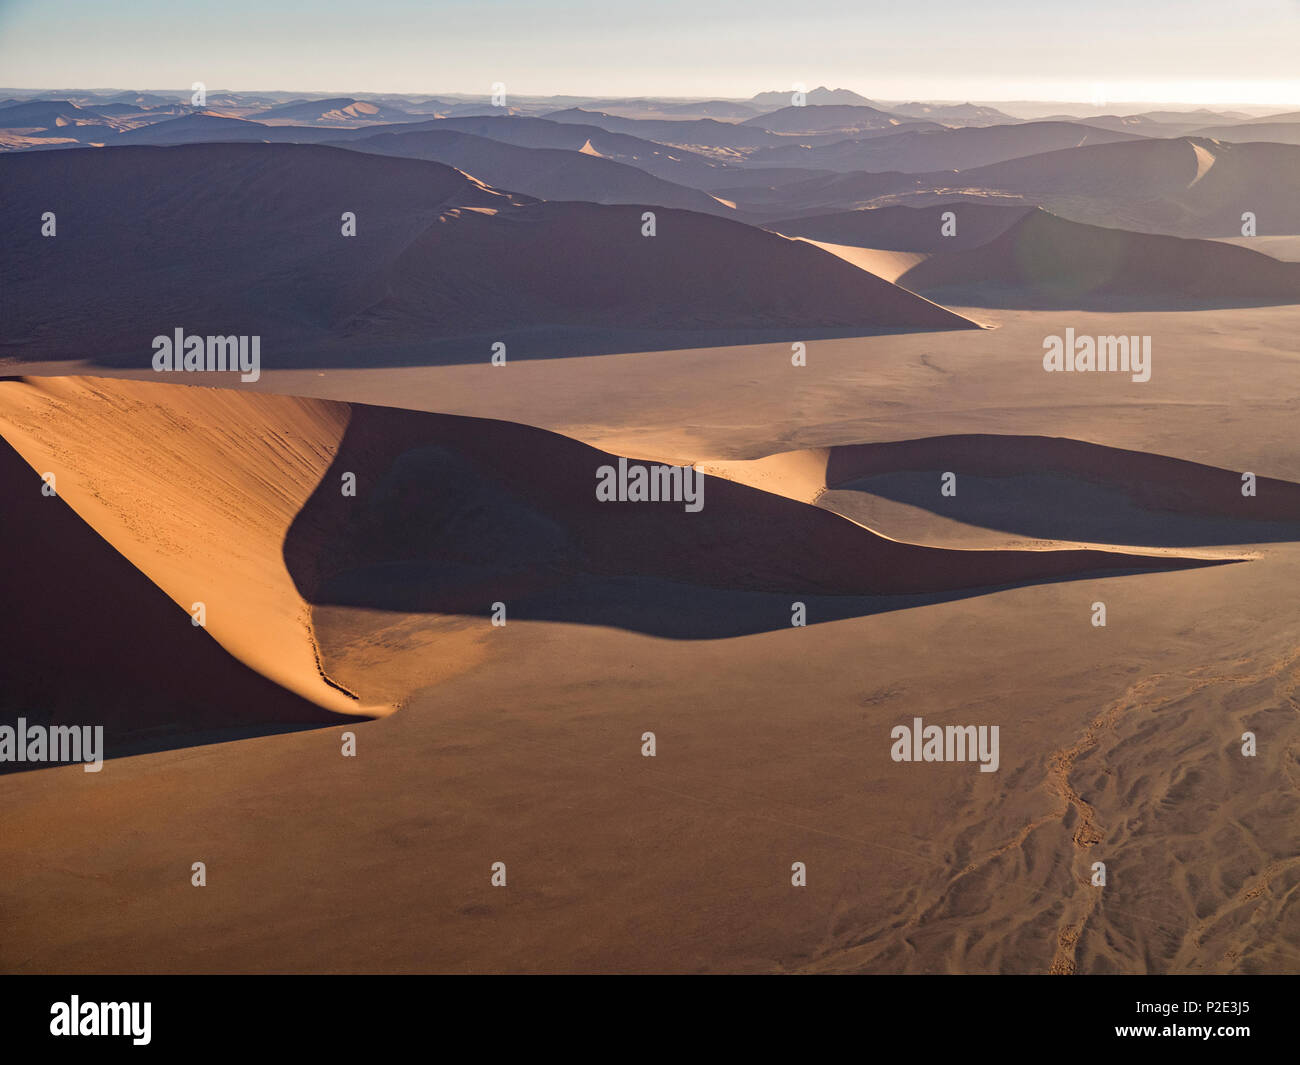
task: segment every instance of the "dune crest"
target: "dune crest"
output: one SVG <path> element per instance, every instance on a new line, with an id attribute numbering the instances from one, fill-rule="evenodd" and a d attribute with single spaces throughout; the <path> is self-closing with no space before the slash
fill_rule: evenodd
<path id="1" fill-rule="evenodd" d="M 59 497 L 188 614 L 197 601 L 205 605 L 207 632 L 233 655 L 279 685 L 336 714 L 378 716 L 391 710 L 348 694 L 321 673 L 306 602 L 297 595 L 280 553 L 286 529 L 321 477 L 347 424 L 348 409 L 340 404 L 184 386 L 87 378 L 37 378 L 0 383 L 0 432 L 37 472 L 55 472 Z"/>

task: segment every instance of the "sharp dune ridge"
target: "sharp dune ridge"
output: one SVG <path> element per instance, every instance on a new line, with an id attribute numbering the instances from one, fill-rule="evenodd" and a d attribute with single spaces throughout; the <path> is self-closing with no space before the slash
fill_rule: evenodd
<path id="1" fill-rule="evenodd" d="M 86 378 L 41 378 L 0 382 L 0 433 L 36 472 L 55 472 L 58 498 L 182 609 L 176 623 L 184 627 L 195 602 L 204 604 L 206 633 L 235 657 L 280 686 L 334 714 L 377 715 L 388 711 L 345 691 L 320 673 L 310 628 L 308 604 L 297 595 L 281 557 L 283 536 L 325 468 L 346 424 L 347 410 L 336 404 L 180 386 Z M 142 634 L 142 651 L 152 634 Z"/>

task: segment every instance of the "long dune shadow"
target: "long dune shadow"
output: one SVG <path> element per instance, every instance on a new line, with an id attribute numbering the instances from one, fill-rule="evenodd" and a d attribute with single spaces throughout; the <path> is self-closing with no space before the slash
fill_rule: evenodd
<path id="1" fill-rule="evenodd" d="M 925 594 L 863 595 L 797 595 L 680 583 L 649 577 L 600 577 L 579 573 L 545 588 L 526 590 L 508 599 L 510 621 L 557 622 L 615 628 L 676 640 L 718 639 L 752 635 L 791 628 L 797 605 L 800 623 L 810 626 L 969 599 L 1017 587 L 1132 575 L 1135 569 L 1118 567 L 1077 574 Z M 509 583 L 494 577 L 477 586 L 458 586 L 447 566 L 407 561 L 343 573 L 329 583 L 325 598 L 330 605 L 382 609 L 409 614 L 456 614 L 489 619 L 492 615 L 490 594 L 501 592 Z M 1215 560 L 1203 564 L 1221 564 L 1235 560 Z"/>
<path id="2" fill-rule="evenodd" d="M 1129 572 L 1184 569 L 1233 561 L 1086 549 L 1054 551 L 966 551 L 924 547 L 892 541 L 826 510 L 717 477 L 703 476 L 703 505 L 692 513 L 683 502 L 600 501 L 596 492 L 598 469 L 618 466 L 620 458 L 546 431 L 506 422 L 353 405 L 351 420 L 332 467 L 291 526 L 284 545 L 285 564 L 305 599 L 314 604 L 373 608 L 411 613 L 487 616 L 501 602 L 511 617 L 611 626 L 668 638 L 717 638 L 787 628 L 795 601 L 806 603 L 809 622 L 852 617 L 1025 584 Z M 355 497 L 342 492 L 349 475 L 355 478 Z M 628 468 L 654 464 L 627 458 Z"/>
<path id="3" fill-rule="evenodd" d="M 1136 293 L 1120 287 L 1092 290 L 1062 285 L 1055 287 L 1029 284 L 1017 285 L 978 282 L 962 285 L 936 285 L 925 283 L 923 277 L 909 270 L 897 278 L 895 283 L 942 305 L 996 310 L 1051 311 L 1076 311 L 1092 313 L 1188 312 L 1284 306 L 1296 302 L 1296 293 L 1285 293 L 1274 296 L 1228 295 L 1189 295 L 1177 292 Z"/>
<path id="4" fill-rule="evenodd" d="M 1044 539 L 1160 547 L 1183 547 L 1300 541 L 1300 484 L 1255 476 L 1252 495 L 1244 493 L 1243 473 L 1163 456 L 1060 438 L 968 435 L 834 448 L 827 464 L 827 492 L 818 500 L 824 507 L 856 517 L 870 513 L 870 496 L 915 507 L 959 523 Z M 941 492 L 943 473 L 955 473 L 954 495 Z"/>
<path id="5" fill-rule="evenodd" d="M 1042 539 L 1140 546 L 1183 547 L 1300 541 L 1300 523 L 1241 520 L 1145 509 L 1125 490 L 1052 474 L 1001 477 L 960 476 L 960 489 L 956 497 L 941 497 L 938 488 L 943 470 L 884 474 L 847 483 L 818 500 L 830 510 L 858 517 L 849 494 L 873 496 L 916 507 L 959 523 Z"/>
<path id="6" fill-rule="evenodd" d="M 915 328 L 891 328 L 875 326 L 754 328 L 744 329 L 625 329 L 614 327 L 542 327 L 520 330 L 501 330 L 448 337 L 425 337 L 418 340 L 363 340 L 322 336 L 305 341 L 290 332 L 278 337 L 276 325 L 262 326 L 263 350 L 275 350 L 274 370 L 327 370 L 458 366 L 490 363 L 496 343 L 504 344 L 508 362 L 542 361 L 570 358 L 693 350 L 726 347 L 905 335 L 937 331 Z M 154 373 L 148 339 L 143 336 L 133 349 L 100 354 L 88 360 L 92 366 Z M 32 364 L 47 360 L 46 355 L 35 353 Z M 64 350 L 73 350 L 77 344 L 71 340 Z"/>

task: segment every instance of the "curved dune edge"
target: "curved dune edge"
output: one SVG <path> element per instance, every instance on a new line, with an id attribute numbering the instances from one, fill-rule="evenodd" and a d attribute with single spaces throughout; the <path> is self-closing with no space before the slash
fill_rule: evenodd
<path id="1" fill-rule="evenodd" d="M 99 535 L 189 614 L 195 602 L 205 603 L 207 632 L 233 656 L 278 685 L 335 714 L 374 717 L 391 713 L 392 706 L 367 704 L 331 681 L 320 668 L 307 602 L 299 596 L 280 554 L 286 531 L 328 467 L 351 413 L 347 404 L 218 389 L 82 377 L 20 379 L 0 382 L 0 433 L 38 474 L 56 473 L 58 495 Z"/>
<path id="2" fill-rule="evenodd" d="M 193 626 L 189 614 L 93 529 L 61 498 L 44 496 L 42 478 L 8 442 L 0 438 L 0 493 L 6 501 L 0 532 L 0 550 L 7 562 L 3 583 L 5 608 L 0 614 L 0 715 L 8 725 L 20 717 L 36 723 L 103 725 L 106 756 L 113 757 L 152 747 L 186 746 L 214 738 L 356 723 L 356 716 L 336 714 L 270 680 L 223 648 L 206 629 Z M 8 762 L 0 764 L 0 774 L 23 767 Z"/>
<path id="3" fill-rule="evenodd" d="M 1019 435 L 968 434 L 781 452 L 754 460 L 718 461 L 698 464 L 711 474 L 815 505 L 824 493 L 876 475 L 943 468 L 965 476 L 1000 477 L 1045 473 L 1058 474 L 1129 490 L 1143 506 L 1189 514 L 1260 521 L 1300 521 L 1300 485 L 1273 478 L 1257 477 L 1257 494 L 1242 507 L 1240 472 L 1147 452 L 1133 451 L 1069 438 Z M 1192 551 L 1186 557 L 1203 557 Z"/>
<path id="4" fill-rule="evenodd" d="M 832 243 L 805 237 L 796 238 L 805 241 L 893 284 L 897 284 L 900 278 L 930 257 L 930 253 L 897 251 Z"/>

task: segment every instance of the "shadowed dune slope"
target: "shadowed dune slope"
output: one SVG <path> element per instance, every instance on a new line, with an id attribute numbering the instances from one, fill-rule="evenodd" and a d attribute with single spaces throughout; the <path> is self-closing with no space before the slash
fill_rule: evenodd
<path id="1" fill-rule="evenodd" d="M 718 214 L 734 214 L 734 210 L 706 193 L 659 178 L 634 166 L 580 151 L 546 148 L 527 148 L 455 130 L 442 129 L 411 132 L 386 132 L 339 144 L 375 154 L 430 160 L 453 166 L 491 185 L 548 200 L 580 200 L 596 203 L 651 204 Z"/>
<path id="2" fill-rule="evenodd" d="M 1005 478 L 1053 475 L 1106 486 L 1127 495 L 1137 506 L 1151 510 L 1251 522 L 1300 523 L 1300 484 L 1257 475 L 1255 496 L 1242 495 L 1242 473 L 1152 453 L 1115 448 L 1067 438 L 968 434 L 785 452 L 755 460 L 706 463 L 702 467 L 725 478 L 805 502 L 815 502 L 827 492 L 878 477 L 903 472 L 953 471 L 960 477 Z M 934 487 L 932 504 L 936 510 L 951 506 Z"/>
<path id="3" fill-rule="evenodd" d="M 670 119 L 626 118 L 602 112 L 571 108 L 546 114 L 546 120 L 561 123 L 593 125 L 612 132 L 622 133 L 668 145 L 694 145 L 730 148 L 751 148 L 783 143 L 783 137 L 753 126 L 707 118 L 695 119 Z"/>
<path id="4" fill-rule="evenodd" d="M 473 210 L 448 210 L 393 261 L 382 280 L 389 295 L 351 326 L 369 333 L 383 331 L 392 320 L 414 321 L 431 330 L 453 324 L 462 331 L 525 326 L 539 322 L 569 325 L 615 325 L 641 328 L 846 327 L 931 330 L 978 328 L 972 322 L 809 245 L 726 219 L 666 209 L 656 210 L 656 236 L 642 237 L 643 207 L 544 202 L 496 214 Z M 464 286 L 439 283 L 444 264 L 453 264 L 463 279 L 475 279 L 473 299 Z M 573 248 L 573 257 L 556 257 L 561 247 Z"/>
<path id="5" fill-rule="evenodd" d="M 1107 307 L 1221 306 L 1300 303 L 1300 264 L 1281 262 L 1259 252 L 1212 241 L 1124 231 L 1068 221 L 1037 208 L 982 247 L 952 252 L 939 251 L 898 277 L 899 283 L 915 291 L 940 292 L 957 289 L 978 291 L 981 301 L 1016 306 L 1075 306 L 1091 298 L 1104 298 Z"/>
<path id="6" fill-rule="evenodd" d="M 895 206 L 836 212 L 764 223 L 764 228 L 787 235 L 837 244 L 884 250 L 914 252 L 939 252 L 970 249 L 988 243 L 1029 214 L 1030 207 L 955 201 L 926 207 Z M 955 233 L 944 237 L 944 215 L 950 212 L 955 216 Z"/>
<path id="7" fill-rule="evenodd" d="M 962 171 L 956 178 L 929 174 L 930 180 L 991 193 L 1014 193 L 1066 217 L 1081 222 L 1198 237 L 1240 236 L 1244 211 L 1256 214 L 1260 234 L 1300 233 L 1300 199 L 1294 192 L 1300 185 L 1300 145 L 1264 143 L 1230 144 L 1204 138 L 1185 137 L 1171 140 L 1152 139 L 1070 148 Z"/>
<path id="8" fill-rule="evenodd" d="M 337 142 L 363 136 L 373 132 L 372 127 L 364 126 L 353 129 L 335 126 L 267 125 L 255 120 L 198 112 L 160 121 L 124 132 L 117 137 L 107 141 L 109 146 L 138 145 L 173 146 L 187 144 L 249 142 L 304 143 Z"/>
<path id="9" fill-rule="evenodd" d="M 352 124 L 373 124 L 411 121 L 412 113 L 393 106 L 346 97 L 321 100 L 297 100 L 274 106 L 256 113 L 254 117 L 260 122 L 294 122 L 346 126 Z"/>
<path id="10" fill-rule="evenodd" d="M 0 434 L 39 473 L 54 472 L 60 500 L 177 604 L 176 624 L 188 628 L 193 603 L 204 603 L 207 633 L 239 660 L 281 686 L 331 712 L 372 715 L 388 712 L 335 687 L 319 670 L 307 604 L 297 595 L 282 558 L 282 543 L 292 521 L 328 467 L 349 415 L 347 405 L 256 393 L 82 377 L 55 377 L 0 381 Z M 147 635 L 139 653 L 148 654 Z"/>
<path id="11" fill-rule="evenodd" d="M 1300 121 L 1289 122 L 1249 123 L 1227 126 L 1212 126 L 1192 131 L 1192 135 L 1230 142 L 1268 142 L 1293 145 L 1300 144 Z"/>
<path id="12" fill-rule="evenodd" d="M 0 214 L 12 236 L 0 265 L 4 294 L 3 340 L 7 354 L 36 359 L 95 357 L 122 351 L 140 352 L 139 365 L 149 365 L 152 338 L 180 327 L 192 333 L 261 336 L 263 356 L 294 339 L 325 338 L 340 318 L 383 296 L 374 278 L 422 227 L 431 224 L 448 204 L 470 206 L 508 205 L 512 199 L 442 164 L 417 160 L 389 159 L 324 146 L 258 143 L 116 148 L 9 154 L 0 159 L 0 178 L 6 190 Z M 56 214 L 57 237 L 42 237 L 39 221 L 46 210 Z M 357 237 L 341 237 L 342 212 L 357 215 Z"/>
<path id="13" fill-rule="evenodd" d="M 1053 121 L 952 129 L 902 131 L 887 136 L 842 141 L 838 143 L 810 148 L 794 145 L 761 150 L 750 157 L 757 166 L 794 165 L 820 167 L 846 172 L 858 170 L 921 173 L 945 170 L 961 170 L 1067 148 L 1141 139 L 1136 134 L 1101 129 L 1083 123 Z"/>
<path id="14" fill-rule="evenodd" d="M 710 215 L 658 208 L 656 237 L 642 236 L 642 208 L 581 203 L 544 203 L 497 191 L 444 164 L 313 145 L 212 144 L 167 148 L 127 148 L 12 154 L 0 159 L 6 195 L 0 214 L 13 237 L 0 270 L 6 308 L 0 339 L 9 355 L 27 359 L 108 358 L 148 366 L 154 337 L 182 327 L 188 334 L 259 336 L 264 364 L 279 365 L 358 332 L 407 346 L 475 331 L 563 326 L 746 329 L 773 326 L 935 329 L 974 327 L 965 319 L 804 244 Z M 46 210 L 57 214 L 58 236 L 41 237 L 38 221 Z M 342 213 L 356 214 L 356 236 L 341 236 Z"/>
<path id="15" fill-rule="evenodd" d="M 611 132 L 596 125 L 553 121 L 548 119 L 513 115 L 491 115 L 442 118 L 407 126 L 406 130 L 456 130 L 524 147 L 565 149 L 579 151 L 586 145 L 603 157 L 637 167 L 662 179 L 693 187 L 701 187 L 734 170 L 688 149 L 666 145 L 625 133 Z"/>
<path id="16" fill-rule="evenodd" d="M 0 614 L 0 638 L 6 651 L 0 658 L 0 720 L 10 724 L 22 716 L 31 724 L 103 725 L 106 757 L 113 757 L 123 744 L 156 743 L 165 745 L 201 730 L 235 729 L 261 731 L 277 727 L 336 724 L 349 720 L 271 682 L 224 649 L 207 630 L 192 625 L 190 615 L 96 532 L 62 498 L 42 496 L 40 475 L 5 441 L 0 439 L 0 489 L 6 501 L 0 536 L 7 562 L 1 584 L 5 608 Z"/>
<path id="17" fill-rule="evenodd" d="M 590 624 L 593 619 L 574 606 L 571 589 L 580 582 L 642 579 L 730 591 L 852 596 L 932 594 L 1101 572 L 1206 566 L 1208 560 L 1090 550 L 1042 551 L 957 551 L 920 547 L 890 540 L 828 511 L 723 478 L 705 476 L 702 510 L 688 513 L 682 501 L 599 501 L 595 490 L 600 467 L 619 467 L 617 457 L 556 434 L 508 422 L 356 406 L 331 471 L 295 520 L 285 545 L 285 561 L 305 599 L 318 603 L 486 615 L 494 601 L 532 600 L 535 616 Z M 333 487 L 339 469 L 357 473 L 358 499 L 342 499 Z"/>
<path id="18" fill-rule="evenodd" d="M 711 192 L 734 203 L 750 217 L 763 220 L 799 218 L 853 210 L 870 205 L 880 197 L 915 194 L 926 185 L 921 176 L 892 171 L 878 173 L 856 172 L 847 173 L 825 172 L 791 181 L 778 176 L 776 180 L 755 185 L 743 180 L 736 184 L 710 186 Z"/>

